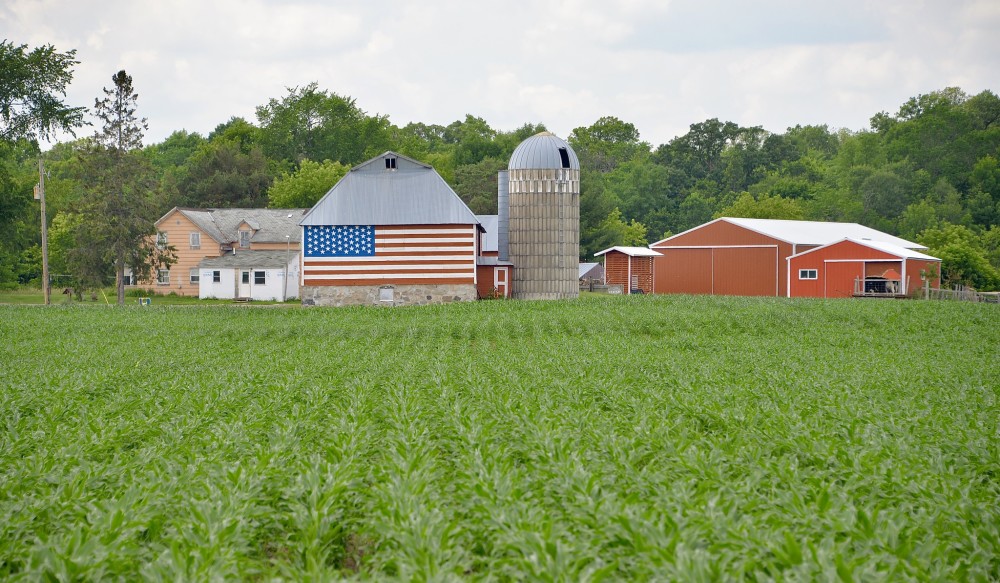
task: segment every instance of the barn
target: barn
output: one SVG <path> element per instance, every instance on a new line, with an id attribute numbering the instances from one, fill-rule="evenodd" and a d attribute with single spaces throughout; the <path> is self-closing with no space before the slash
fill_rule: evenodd
<path id="1" fill-rule="evenodd" d="M 306 305 L 410 305 L 475 300 L 477 296 L 477 263 L 483 230 L 475 215 L 432 167 L 393 152 L 387 152 L 351 169 L 300 221 L 302 228 L 301 298 Z"/>
<path id="2" fill-rule="evenodd" d="M 499 215 L 476 215 L 483 229 L 479 254 L 477 258 L 477 291 L 479 299 L 492 298 L 510 298 L 512 293 L 511 283 L 514 265 L 509 260 L 500 258 Z"/>
<path id="3" fill-rule="evenodd" d="M 605 283 L 610 286 L 620 285 L 623 293 L 627 294 L 642 293 L 646 294 L 653 293 L 654 269 L 654 258 L 659 256 L 659 253 L 648 248 L 627 246 L 617 246 L 595 253 L 595 256 L 605 256 L 604 267 Z"/>
<path id="4" fill-rule="evenodd" d="M 939 287 L 940 260 L 914 250 L 883 242 L 848 238 L 840 241 L 808 250 L 788 258 L 789 297 L 820 297 L 827 298 L 861 296 L 890 297 L 905 296 L 918 290 L 927 280 L 933 288 Z"/>
<path id="5" fill-rule="evenodd" d="M 722 217 L 648 246 L 661 255 L 654 258 L 653 292 L 723 295 L 766 296 L 784 296 L 789 295 L 788 258 L 806 251 L 847 239 L 877 242 L 915 251 L 926 250 L 921 245 L 854 223 L 735 218 Z"/>

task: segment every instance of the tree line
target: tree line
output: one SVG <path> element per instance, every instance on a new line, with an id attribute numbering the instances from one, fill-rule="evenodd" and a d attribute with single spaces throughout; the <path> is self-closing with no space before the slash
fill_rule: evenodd
<path id="1" fill-rule="evenodd" d="M 101 109 L 97 98 L 94 110 L 103 126 L 90 135 L 58 143 L 42 153 L 37 140 L 83 127 L 83 110 L 61 102 L 75 62 L 75 52 L 60 53 L 50 46 L 32 50 L 3 41 L 0 52 L 0 211 L 0 285 L 13 286 L 37 282 L 41 275 L 38 207 L 31 199 L 39 155 L 46 161 L 52 273 L 85 286 L 104 285 L 116 278 L 121 262 L 148 267 L 171 258 L 151 248 L 140 248 L 130 257 L 102 235 L 126 208 L 136 228 L 118 238 L 149 239 L 154 221 L 174 206 L 310 208 L 353 165 L 390 149 L 433 166 L 476 214 L 496 213 L 496 175 L 522 140 L 547 128 L 531 122 L 511 131 L 494 130 L 484 119 L 471 115 L 447 125 L 412 123 L 397 127 L 387 115 L 367 113 L 354 99 L 308 83 L 257 107 L 253 121 L 235 116 L 205 135 L 179 130 L 157 144 L 141 144 L 145 122 L 134 115 L 139 99 L 125 71 L 116 73 L 106 99 L 125 96 L 124 107 Z M 714 118 L 691 124 L 687 133 L 655 147 L 641 140 L 638 127 L 609 115 L 566 136 L 581 160 L 581 260 L 613 245 L 644 245 L 722 216 L 857 222 L 928 245 L 931 254 L 944 259 L 944 280 L 987 290 L 1000 288 L 1000 99 L 990 90 L 971 96 L 954 87 L 910 98 L 894 113 L 874 113 L 868 129 L 855 131 L 818 126 L 795 126 L 779 134 Z M 123 124 L 135 130 L 136 141 L 114 144 Z M 129 110 L 128 119 L 108 118 Z"/>

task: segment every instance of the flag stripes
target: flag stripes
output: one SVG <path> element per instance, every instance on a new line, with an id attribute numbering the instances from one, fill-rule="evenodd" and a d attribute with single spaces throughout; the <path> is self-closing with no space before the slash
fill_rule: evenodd
<path id="1" fill-rule="evenodd" d="M 403 284 L 408 283 L 435 284 L 475 282 L 476 226 L 420 225 L 383 227 L 373 226 L 305 226 L 305 239 L 307 243 L 303 259 L 303 285 L 368 285 L 386 283 Z M 370 248 L 367 236 L 371 233 Z"/>

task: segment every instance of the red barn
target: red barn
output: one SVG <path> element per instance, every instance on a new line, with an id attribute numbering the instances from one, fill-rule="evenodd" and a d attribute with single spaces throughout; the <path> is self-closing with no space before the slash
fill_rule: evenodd
<path id="1" fill-rule="evenodd" d="M 606 285 L 621 285 L 624 294 L 639 293 L 653 293 L 654 258 L 660 254 L 648 248 L 640 247 L 617 246 L 595 253 L 595 256 L 605 256 L 604 269 Z"/>
<path id="2" fill-rule="evenodd" d="M 822 297 L 827 298 L 861 296 L 904 296 L 919 288 L 925 279 L 931 279 L 931 287 L 939 287 L 940 260 L 916 251 L 887 243 L 867 240 L 844 239 L 840 241 L 808 250 L 788 258 L 788 288 L 790 297 Z"/>
<path id="3" fill-rule="evenodd" d="M 654 259 L 655 275 L 653 282 L 653 293 L 674 293 L 757 296 L 788 296 L 788 257 L 848 238 L 887 243 L 903 249 L 924 250 L 924 246 L 854 223 L 847 223 L 735 218 L 723 217 L 649 245 L 661 255 Z"/>
<path id="4" fill-rule="evenodd" d="M 481 246 L 477 259 L 477 290 L 479 298 L 510 298 L 512 291 L 511 285 L 513 268 L 513 262 L 499 259 L 499 215 L 475 215 L 484 230 L 480 242 Z"/>

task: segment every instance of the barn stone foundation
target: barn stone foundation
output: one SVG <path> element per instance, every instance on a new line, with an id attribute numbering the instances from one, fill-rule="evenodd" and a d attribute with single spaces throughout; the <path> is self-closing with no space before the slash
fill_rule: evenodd
<path id="1" fill-rule="evenodd" d="M 438 304 L 477 300 L 477 294 L 475 284 L 406 285 L 340 286 L 303 286 L 300 291 L 303 305 L 328 306 L 370 305 L 381 306 L 400 306 Z"/>

